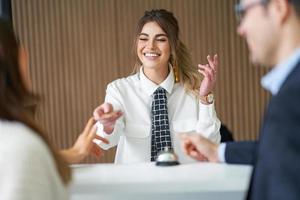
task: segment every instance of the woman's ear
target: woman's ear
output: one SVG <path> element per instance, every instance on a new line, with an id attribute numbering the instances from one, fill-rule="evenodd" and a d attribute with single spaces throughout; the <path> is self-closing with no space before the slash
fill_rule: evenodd
<path id="1" fill-rule="evenodd" d="M 32 90 L 32 83 L 31 81 L 29 68 L 28 61 L 28 56 L 27 52 L 24 47 L 20 47 L 19 52 L 19 63 L 20 71 L 23 81 L 23 82 L 28 90 Z"/>

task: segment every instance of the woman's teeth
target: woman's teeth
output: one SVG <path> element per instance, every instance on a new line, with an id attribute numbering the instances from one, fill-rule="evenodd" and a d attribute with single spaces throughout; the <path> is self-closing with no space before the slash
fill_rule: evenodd
<path id="1" fill-rule="evenodd" d="M 150 57 L 156 57 L 160 55 L 156 53 L 155 53 L 144 53 L 145 56 Z"/>

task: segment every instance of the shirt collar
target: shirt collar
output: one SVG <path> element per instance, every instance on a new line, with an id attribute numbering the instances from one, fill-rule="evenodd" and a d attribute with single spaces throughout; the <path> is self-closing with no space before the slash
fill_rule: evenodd
<path id="1" fill-rule="evenodd" d="M 261 84 L 264 88 L 272 93 L 272 95 L 277 95 L 278 92 L 290 73 L 296 66 L 299 61 L 300 57 L 300 48 L 299 48 L 293 52 L 288 58 L 278 64 L 268 73 L 261 79 Z"/>
<path id="2" fill-rule="evenodd" d="M 158 87 L 162 87 L 163 88 L 170 94 L 172 91 L 174 84 L 175 79 L 174 78 L 174 74 L 172 68 L 172 67 L 169 63 L 169 73 L 167 77 L 162 83 L 158 85 L 153 82 L 146 77 L 143 71 L 143 66 L 140 67 L 140 71 L 139 73 L 141 85 L 144 90 L 148 96 L 151 96 L 155 91 Z"/>

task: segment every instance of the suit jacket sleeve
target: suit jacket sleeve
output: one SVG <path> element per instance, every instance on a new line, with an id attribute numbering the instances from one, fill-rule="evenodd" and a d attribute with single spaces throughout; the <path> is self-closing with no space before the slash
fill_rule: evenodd
<path id="1" fill-rule="evenodd" d="M 226 163 L 235 164 L 249 164 L 253 165 L 254 163 L 256 153 L 257 143 L 256 141 L 242 141 L 240 142 L 230 142 L 226 143 L 225 154 L 225 159 Z"/>

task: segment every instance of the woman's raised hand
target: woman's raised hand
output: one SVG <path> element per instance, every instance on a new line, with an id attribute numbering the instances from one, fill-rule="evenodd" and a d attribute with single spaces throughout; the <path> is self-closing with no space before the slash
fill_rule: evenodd
<path id="1" fill-rule="evenodd" d="M 198 70 L 204 77 L 201 83 L 199 91 L 199 95 L 201 96 L 205 96 L 212 92 L 215 86 L 217 78 L 218 64 L 218 56 L 216 53 L 213 58 L 209 55 L 207 56 L 208 64 L 198 64 Z"/>

